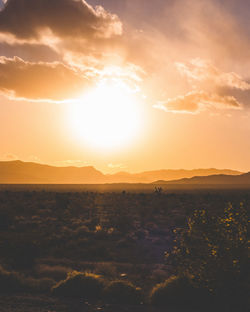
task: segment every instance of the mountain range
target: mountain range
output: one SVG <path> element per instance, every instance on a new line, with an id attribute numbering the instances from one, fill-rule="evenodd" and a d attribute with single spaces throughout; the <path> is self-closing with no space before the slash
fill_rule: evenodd
<path id="1" fill-rule="evenodd" d="M 250 185 L 250 172 L 238 175 L 229 175 L 221 174 L 206 176 L 195 176 L 191 178 L 184 178 L 176 180 L 166 181 L 162 181 L 162 180 L 154 182 L 153 184 L 161 184 L 161 185 L 165 184 L 192 185 Z"/>
<path id="2" fill-rule="evenodd" d="M 114 183 L 151 183 L 155 182 L 157 184 L 161 183 L 184 184 L 193 183 L 191 184 L 208 183 L 215 184 L 228 179 L 227 181 L 247 181 L 247 179 L 242 172 L 226 169 L 202 169 L 184 170 L 172 169 L 151 171 L 147 171 L 139 173 L 134 173 L 120 172 L 113 174 L 104 174 L 91 166 L 85 167 L 58 167 L 35 163 L 17 160 L 15 161 L 0 161 L 0 184 L 91 184 Z"/>

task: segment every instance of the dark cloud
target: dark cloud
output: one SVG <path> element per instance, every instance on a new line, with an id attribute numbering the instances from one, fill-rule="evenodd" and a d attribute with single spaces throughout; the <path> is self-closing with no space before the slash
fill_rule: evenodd
<path id="1" fill-rule="evenodd" d="M 40 62 L 38 63 L 27 62 L 17 57 L 12 58 L 0 57 L 0 91 L 6 95 L 16 98 L 23 98 L 33 100 L 44 100 L 61 101 L 74 98 L 74 96 L 83 92 L 86 88 L 90 86 L 90 81 L 85 77 L 79 74 L 71 68 L 57 62 L 51 63 Z"/>
<path id="2" fill-rule="evenodd" d="M 16 38 L 28 40 L 35 39 L 39 39 L 43 31 L 50 30 L 54 36 L 61 38 L 69 38 L 110 37 L 121 33 L 121 24 L 117 16 L 107 12 L 101 7 L 96 7 L 95 9 L 83 0 L 8 0 L 4 8 L 0 13 L 0 32 L 2 32 L 14 35 Z"/>
<path id="3" fill-rule="evenodd" d="M 20 57 L 21 59 L 33 62 L 48 62 L 61 61 L 60 55 L 54 50 L 52 49 L 48 46 L 40 44 L 36 44 L 22 43 L 24 44 L 17 43 L 9 44 L 5 42 L 0 42 L 0 55 L 6 55 L 10 58 L 12 58 L 16 56 Z"/>

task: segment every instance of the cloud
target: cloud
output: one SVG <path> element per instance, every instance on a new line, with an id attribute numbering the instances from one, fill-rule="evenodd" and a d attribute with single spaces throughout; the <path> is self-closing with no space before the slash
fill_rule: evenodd
<path id="1" fill-rule="evenodd" d="M 8 0 L 4 8 L 0 13 L 0 32 L 11 34 L 17 39 L 30 40 L 37 40 L 41 39 L 43 33 L 49 30 L 55 37 L 62 38 L 108 38 L 122 33 L 122 25 L 117 16 L 106 11 L 100 6 L 93 8 L 84 0 L 13 0 Z"/>
<path id="2" fill-rule="evenodd" d="M 41 163 L 42 163 L 41 159 L 38 157 L 34 155 L 30 155 L 27 159 L 26 161 L 30 162 Z"/>
<path id="3" fill-rule="evenodd" d="M 128 167 L 122 164 L 117 164 L 109 163 L 108 166 L 108 168 L 113 169 L 125 169 Z"/>
<path id="4" fill-rule="evenodd" d="M 91 83 L 86 77 L 78 73 L 72 68 L 57 62 L 50 63 L 42 62 L 34 63 L 25 61 L 18 57 L 8 58 L 2 56 L 0 59 L 0 91 L 6 95 L 15 98 L 35 100 L 42 100 L 61 101 L 74 98 L 74 96 L 84 91 Z"/>
<path id="5" fill-rule="evenodd" d="M 160 102 L 156 105 L 153 106 L 156 108 L 161 109 L 167 112 L 182 113 L 190 113 L 194 114 L 199 112 L 210 108 L 223 109 L 241 109 L 241 105 L 234 97 L 230 96 L 222 96 L 215 94 L 211 94 L 201 91 L 194 91 L 190 92 L 183 96 L 178 96 L 174 98 L 169 99 L 164 102 Z"/>
<path id="6" fill-rule="evenodd" d="M 175 98 L 180 94 L 185 94 L 191 89 L 186 78 L 182 80 L 174 65 L 177 60 L 182 60 L 177 66 L 179 70 L 189 81 L 198 86 L 195 90 L 203 90 L 209 93 L 220 93 L 217 89 L 208 87 L 208 85 L 225 86 L 239 90 L 248 90 L 249 84 L 241 77 L 248 77 L 246 62 L 249 60 L 249 36 L 240 28 L 236 15 L 227 10 L 226 6 L 221 7 L 218 1 L 194 0 L 183 5 L 183 0 L 159 0 L 143 5 L 144 0 L 136 1 L 125 0 L 120 13 L 126 21 L 126 32 L 123 32 L 123 24 L 117 15 L 111 13 L 100 6 L 94 7 L 90 5 L 84 0 L 8 0 L 0 14 L 0 42 L 5 43 L 4 52 L 13 57 L 15 53 L 35 68 L 35 63 L 39 58 L 39 48 L 43 49 L 42 56 L 39 61 L 48 62 L 56 61 L 63 62 L 69 66 L 62 65 L 70 72 L 70 78 L 73 74 L 76 83 L 70 83 L 63 89 L 65 77 L 57 80 L 62 82 L 60 87 L 43 95 L 36 82 L 40 83 L 38 77 L 32 84 L 36 90 L 36 94 L 26 91 L 26 98 L 42 99 L 46 98 L 61 99 L 65 95 L 68 99 L 81 88 L 83 77 L 71 68 L 78 68 L 78 72 L 89 70 L 93 75 L 101 77 L 105 67 L 127 68 L 131 64 L 130 73 L 120 79 L 133 84 L 136 76 L 136 88 L 138 84 L 151 102 L 155 103 L 159 98 Z M 17 89 L 16 96 L 21 96 L 20 87 L 5 89 L 13 94 Z M 211 64 L 220 64 L 226 69 L 222 71 Z M 211 59 L 213 63 L 207 62 L 202 59 Z M 25 81 L 21 81 L 22 90 Z M 19 65 L 17 69 L 21 76 Z M 188 63 L 189 58 L 194 60 Z M 72 85 L 75 90 L 70 90 Z M 113 3 L 110 7 L 114 8 Z"/>
<path id="7" fill-rule="evenodd" d="M 235 89 L 246 90 L 250 90 L 250 85 L 248 82 L 244 81 L 242 77 L 234 72 L 225 73 L 213 65 L 211 61 L 205 60 L 198 58 L 191 60 L 188 64 L 182 63 L 176 63 L 176 66 L 179 72 L 184 76 L 188 78 L 188 80 L 192 83 L 196 81 L 199 82 L 203 82 L 207 83 L 212 84 L 219 87 L 226 87 Z"/>
<path id="8" fill-rule="evenodd" d="M 64 160 L 60 161 L 56 161 L 54 164 L 55 166 L 64 167 L 74 166 L 75 167 L 84 167 L 89 166 L 89 163 L 85 161 L 79 160 Z"/>
<path id="9" fill-rule="evenodd" d="M 127 44 L 130 48 L 127 54 L 129 61 L 138 64 L 148 73 L 144 80 L 145 91 L 154 104 L 159 99 L 173 98 L 181 94 L 185 94 L 190 91 L 189 81 L 196 86 L 196 90 L 203 90 L 207 92 L 224 94 L 229 91 L 232 96 L 235 91 L 248 88 L 248 82 L 244 80 L 250 76 L 249 68 L 250 64 L 249 52 L 250 48 L 250 28 L 244 27 L 242 14 L 237 14 L 239 9 L 245 13 L 248 26 L 250 11 L 244 6 L 248 6 L 244 0 L 235 1 L 227 0 L 220 1 L 194 0 L 190 1 L 176 0 L 163 0 L 158 7 L 154 1 L 149 5 L 143 6 L 143 1 L 127 1 L 130 5 L 131 10 L 129 18 L 133 18 L 133 25 L 140 25 L 141 31 L 133 31 L 129 38 Z M 190 59 L 198 59 L 209 59 L 223 75 L 217 78 L 220 85 L 231 85 L 230 90 L 219 90 L 219 86 L 212 81 L 200 81 L 181 77 L 174 64 L 178 61 L 187 66 Z M 229 10 L 229 1 L 234 3 L 234 10 Z M 144 18 L 137 23 L 138 15 Z M 249 102 L 240 99 L 247 106 Z M 145 16 L 145 11 L 147 11 L 147 20 Z M 238 1 L 243 5 L 239 6 Z"/>
<path id="10" fill-rule="evenodd" d="M 117 54 L 114 49 L 119 45 L 118 41 L 122 34 L 122 24 L 117 15 L 110 13 L 100 6 L 93 7 L 83 0 L 7 0 L 3 8 L 0 12 L 0 47 L 2 55 L 8 55 L 8 57 L 1 57 L 0 64 L 0 90 L 6 95 L 18 98 L 37 100 L 49 100 L 58 101 L 70 99 L 77 93 L 82 92 L 89 83 L 88 79 L 94 79 L 107 63 L 112 62 Z M 81 72 L 90 74 L 87 79 Z"/>
<path id="11" fill-rule="evenodd" d="M 103 7 L 99 6 L 93 7 L 83 0 L 8 0 L 4 8 L 0 13 L 0 42 L 10 45 L 27 45 L 34 46 L 43 45 L 48 47 L 62 59 L 67 62 L 69 58 L 78 59 L 78 64 L 88 66 L 87 61 L 91 60 L 92 64 L 100 62 L 101 58 L 110 53 L 114 50 L 123 32 L 123 26 L 117 15 L 107 12 Z"/>
<path id="12" fill-rule="evenodd" d="M 22 43 L 24 44 L 1 42 L 1 39 L 0 42 L 0 47 L 1 55 L 6 55 L 10 58 L 17 56 L 25 60 L 33 62 L 47 62 L 62 61 L 62 60 L 56 51 L 55 51 L 48 46 L 41 44 L 36 44 Z"/>

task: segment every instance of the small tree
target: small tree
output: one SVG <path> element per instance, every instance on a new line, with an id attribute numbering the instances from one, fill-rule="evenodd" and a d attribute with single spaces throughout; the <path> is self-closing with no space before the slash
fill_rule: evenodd
<path id="1" fill-rule="evenodd" d="M 161 187 L 155 187 L 154 193 L 157 195 L 161 195 L 163 192 L 163 188 Z"/>
<path id="2" fill-rule="evenodd" d="M 208 291 L 204 289 L 195 287 L 190 277 L 181 275 L 183 276 L 172 276 L 162 283 L 155 285 L 151 292 L 150 296 L 150 300 L 153 305 L 158 306 L 165 306 L 171 308 L 178 308 L 176 307 L 183 308 L 202 308 L 208 301 L 210 299 Z"/>
<path id="3" fill-rule="evenodd" d="M 131 283 L 126 281 L 114 281 L 109 284 L 106 287 L 104 292 L 105 300 L 110 303 L 119 304 L 133 304 L 131 305 L 139 304 L 142 300 L 142 296 L 141 289 L 136 287 Z"/>

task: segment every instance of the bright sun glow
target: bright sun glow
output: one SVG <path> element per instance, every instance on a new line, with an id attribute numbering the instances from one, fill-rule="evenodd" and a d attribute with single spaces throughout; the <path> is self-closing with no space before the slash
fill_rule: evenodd
<path id="1" fill-rule="evenodd" d="M 125 84 L 121 82 L 102 82 L 97 87 L 86 94 L 71 107 L 70 116 L 70 122 L 75 136 L 85 143 L 94 148 L 112 150 L 126 146 L 134 141 L 138 135 L 141 127 L 141 113 L 142 115 L 140 104 L 134 92 Z"/>

